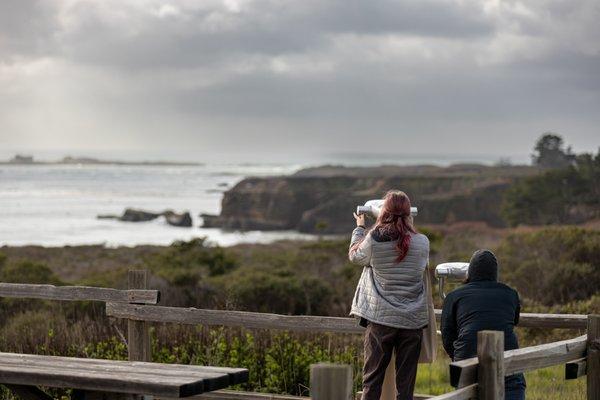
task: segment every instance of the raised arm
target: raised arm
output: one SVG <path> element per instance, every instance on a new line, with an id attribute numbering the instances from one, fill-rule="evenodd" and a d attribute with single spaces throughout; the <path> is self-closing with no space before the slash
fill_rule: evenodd
<path id="1" fill-rule="evenodd" d="M 349 259 L 351 263 L 362 266 L 366 266 L 370 264 L 372 252 L 372 244 L 370 235 L 368 235 L 364 226 L 357 226 L 353 231 L 349 251 Z"/>

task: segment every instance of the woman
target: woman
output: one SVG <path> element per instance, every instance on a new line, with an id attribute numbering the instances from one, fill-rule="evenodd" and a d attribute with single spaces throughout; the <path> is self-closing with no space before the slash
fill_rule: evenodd
<path id="1" fill-rule="evenodd" d="M 360 318 L 361 325 L 366 326 L 364 342 L 365 362 L 363 370 L 363 400 L 379 400 L 386 369 L 394 352 L 395 360 L 397 399 L 412 400 L 420 352 L 423 329 L 429 324 L 428 301 L 423 278 L 429 255 L 429 242 L 426 236 L 418 233 L 414 227 L 410 211 L 411 204 L 407 195 L 400 191 L 389 191 L 384 198 L 384 203 L 374 226 L 367 232 L 363 215 L 354 215 L 357 226 L 353 232 L 349 252 L 349 258 L 351 262 L 365 267 L 357 287 L 350 314 Z"/>

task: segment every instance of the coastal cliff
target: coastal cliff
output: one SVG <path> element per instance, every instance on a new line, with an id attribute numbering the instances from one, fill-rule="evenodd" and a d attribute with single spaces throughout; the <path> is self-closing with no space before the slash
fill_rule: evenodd
<path id="1" fill-rule="evenodd" d="M 352 213 L 356 206 L 369 199 L 380 198 L 388 189 L 404 190 L 419 209 L 418 223 L 437 224 L 461 221 L 481 221 L 497 228 L 506 225 L 500 214 L 503 193 L 517 179 L 537 173 L 537 169 L 529 167 L 491 167 L 467 164 L 448 167 L 422 166 L 399 167 L 395 166 L 352 168 L 329 166 L 306 169 L 289 176 L 244 179 L 224 194 L 221 214 L 217 216 L 203 215 L 205 227 L 218 227 L 226 229 L 255 230 L 277 230 L 292 229 L 310 233 L 347 233 L 354 225 Z"/>

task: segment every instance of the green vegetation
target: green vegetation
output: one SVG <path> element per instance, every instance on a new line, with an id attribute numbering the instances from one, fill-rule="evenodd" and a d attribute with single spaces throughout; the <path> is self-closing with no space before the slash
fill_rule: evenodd
<path id="1" fill-rule="evenodd" d="M 575 156 L 572 152 L 569 146 L 566 150 L 564 147 L 564 142 L 562 137 L 556 133 L 548 132 L 542 135 L 535 144 L 534 151 L 532 158 L 534 165 L 549 168 L 562 168 L 571 165 L 575 158 Z"/>
<path id="2" fill-rule="evenodd" d="M 54 274 L 52 270 L 42 263 L 25 260 L 7 264 L 5 255 L 0 253 L 0 282 L 11 283 L 22 283 L 24 282 L 38 284 L 61 284 L 60 279 Z"/>
<path id="3" fill-rule="evenodd" d="M 600 292 L 600 231 L 593 231 L 580 228 L 570 227 L 558 229 L 545 229 L 535 232 L 509 235 L 501 244 L 498 249 L 498 255 L 501 262 L 501 275 L 502 279 L 515 286 L 524 298 L 549 306 L 556 304 L 565 304 L 589 299 Z"/>
<path id="4" fill-rule="evenodd" d="M 561 165 L 566 163 L 561 169 L 551 169 L 539 175 L 522 179 L 511 186 L 505 193 L 502 212 L 505 219 L 512 226 L 523 224 L 532 225 L 563 224 L 579 223 L 600 217 L 600 149 L 597 154 L 581 154 L 577 156 L 569 157 L 569 162 L 557 163 Z"/>

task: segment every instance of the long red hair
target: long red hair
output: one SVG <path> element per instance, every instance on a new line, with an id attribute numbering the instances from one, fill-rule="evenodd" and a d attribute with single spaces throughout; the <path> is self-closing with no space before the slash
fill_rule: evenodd
<path id="1" fill-rule="evenodd" d="M 396 261 L 401 262 L 406 256 L 408 252 L 411 240 L 411 233 L 417 233 L 413 224 L 413 220 L 410 212 L 411 204 L 409 197 L 404 192 L 392 190 L 387 192 L 383 199 L 385 200 L 377 219 L 371 231 L 378 231 L 379 235 L 383 235 L 393 239 L 397 238 L 396 248 L 398 255 Z"/>

